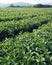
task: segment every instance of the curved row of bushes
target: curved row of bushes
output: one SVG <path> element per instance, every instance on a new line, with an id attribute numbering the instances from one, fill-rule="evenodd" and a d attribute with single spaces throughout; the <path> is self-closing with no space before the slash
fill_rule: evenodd
<path id="1" fill-rule="evenodd" d="M 13 39 L 14 38 L 8 38 L 10 39 L 6 38 L 3 42 L 0 42 L 0 52 L 1 52 L 0 56 L 1 60 L 0 61 L 1 63 L 0 64 L 3 65 L 52 65 L 52 22 L 50 23 L 46 24 L 48 25 L 42 25 L 41 28 L 40 26 L 38 30 L 33 30 L 33 32 L 31 33 L 26 32 L 26 33 L 21 34 L 21 33 Z"/>
<path id="2" fill-rule="evenodd" d="M 47 16 L 45 17 L 50 16 L 52 17 L 52 9 L 50 8 L 43 8 L 45 9 L 41 8 L 3 8 L 5 9 L 0 8 L 0 22 L 3 21 L 9 21 L 14 20 L 18 20 L 22 18 L 23 19 L 34 17 L 37 16 L 35 17 L 40 16 L 42 17 L 43 15 L 44 17 Z"/>
<path id="3" fill-rule="evenodd" d="M 38 15 L 33 14 L 35 15 L 31 14 L 33 15 L 24 15 L 26 16 L 22 15 L 13 16 L 5 17 L 0 17 L 0 22 L 3 22 L 15 20 L 16 21 L 26 19 L 36 17 Z"/>
<path id="4" fill-rule="evenodd" d="M 13 37 L 21 31 L 24 32 L 28 31 L 31 32 L 34 30 L 32 29 L 38 29 L 38 27 L 44 24 L 46 24 L 52 19 L 48 19 L 43 17 L 44 18 L 39 19 L 37 18 L 27 19 L 18 21 L 14 21 L 14 20 L 9 22 L 5 21 L 7 22 L 0 22 L 0 40 L 1 40 L 6 37 Z"/>

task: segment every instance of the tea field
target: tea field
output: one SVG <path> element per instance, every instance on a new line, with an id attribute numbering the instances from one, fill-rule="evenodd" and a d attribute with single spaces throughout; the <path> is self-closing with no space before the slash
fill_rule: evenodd
<path id="1" fill-rule="evenodd" d="M 52 8 L 0 8 L 0 65 L 52 65 Z"/>

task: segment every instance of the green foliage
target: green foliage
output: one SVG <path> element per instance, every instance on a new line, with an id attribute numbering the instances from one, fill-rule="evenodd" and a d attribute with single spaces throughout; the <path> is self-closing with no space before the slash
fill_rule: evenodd
<path id="1" fill-rule="evenodd" d="M 2 12 L 0 13 L 1 15 L 0 15 L 0 40 L 4 39 L 5 37 L 14 37 L 16 34 L 19 34 L 20 31 L 22 31 L 22 32 L 26 32 L 26 31 L 32 32 L 33 31 L 33 29 L 38 29 L 39 26 L 43 25 L 43 24 L 47 24 L 49 21 L 52 21 L 52 15 L 51 15 L 52 14 L 52 11 L 51 11 L 52 9 L 50 8 L 50 9 L 46 9 L 46 10 L 45 9 L 40 9 L 38 10 L 38 9 L 34 9 L 34 8 L 31 9 L 31 8 L 28 9 L 29 8 L 25 9 L 25 8 L 22 8 L 20 9 L 20 8 L 12 8 L 11 10 L 10 8 L 7 8 L 3 10 L 3 9 L 0 10 L 0 12 Z M 5 11 L 6 11 L 6 14 Z M 28 11 L 28 12 L 27 11 Z M 2 14 L 1 13 L 2 13 Z M 7 14 L 7 15 L 6 15 Z"/>
<path id="2" fill-rule="evenodd" d="M 41 8 L 34 8 L 36 9 L 32 8 L 3 8 L 5 9 L 0 9 L 0 42 L 1 40 L 0 45 L 0 65 L 52 65 L 52 9 L 50 8 L 43 8 L 45 9 Z"/>
<path id="3" fill-rule="evenodd" d="M 52 65 L 52 39 L 51 41 L 52 37 L 52 30 L 51 32 L 52 27 L 52 23 L 47 23 L 49 24 L 42 26 L 37 30 L 35 32 L 35 30 L 31 33 L 27 33 L 29 32 L 25 33 L 21 34 L 21 33 L 13 39 L 13 38 L 8 39 L 6 38 L 3 42 L 2 41 L 0 46 L 2 47 L 0 47 L 1 49 L 1 56 L 2 60 L 1 61 L 1 65 L 3 64 L 8 65 L 20 65 L 18 64 L 23 65 Z M 51 26 L 49 25 L 51 24 Z"/>

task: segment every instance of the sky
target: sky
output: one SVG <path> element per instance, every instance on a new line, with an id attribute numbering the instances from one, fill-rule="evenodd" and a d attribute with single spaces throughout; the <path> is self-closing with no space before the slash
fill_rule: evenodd
<path id="1" fill-rule="evenodd" d="M 0 3 L 15 3 L 22 2 L 34 4 L 39 4 L 37 3 L 42 4 L 40 3 L 45 4 L 52 4 L 52 0 L 0 0 Z"/>

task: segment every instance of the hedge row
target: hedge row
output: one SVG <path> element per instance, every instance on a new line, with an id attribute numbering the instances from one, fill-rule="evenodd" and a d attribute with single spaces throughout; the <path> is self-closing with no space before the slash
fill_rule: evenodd
<path id="1" fill-rule="evenodd" d="M 52 65 L 52 22 L 50 23 L 46 24 L 48 25 L 42 25 L 41 28 L 40 26 L 38 30 L 33 30 L 33 32 L 32 33 L 28 33 L 28 32 L 22 34 L 20 33 L 21 34 L 17 36 L 13 39 L 14 38 L 8 38 L 10 39 L 6 38 L 3 42 L 0 42 L 0 53 L 1 51 L 0 58 L 0 64 L 3 65 Z"/>
<path id="2" fill-rule="evenodd" d="M 18 21 L 13 21 L 15 20 L 11 21 L 7 22 L 8 21 L 4 22 L 0 22 L 0 40 L 1 40 L 6 37 L 13 37 L 21 31 L 24 32 L 28 31 L 31 32 L 34 30 L 32 29 L 38 29 L 38 27 L 44 24 L 47 24 L 51 19 L 44 18 L 44 17 L 40 19 L 39 19 L 35 17 L 33 18 L 29 19 L 31 18 L 27 19 Z"/>

